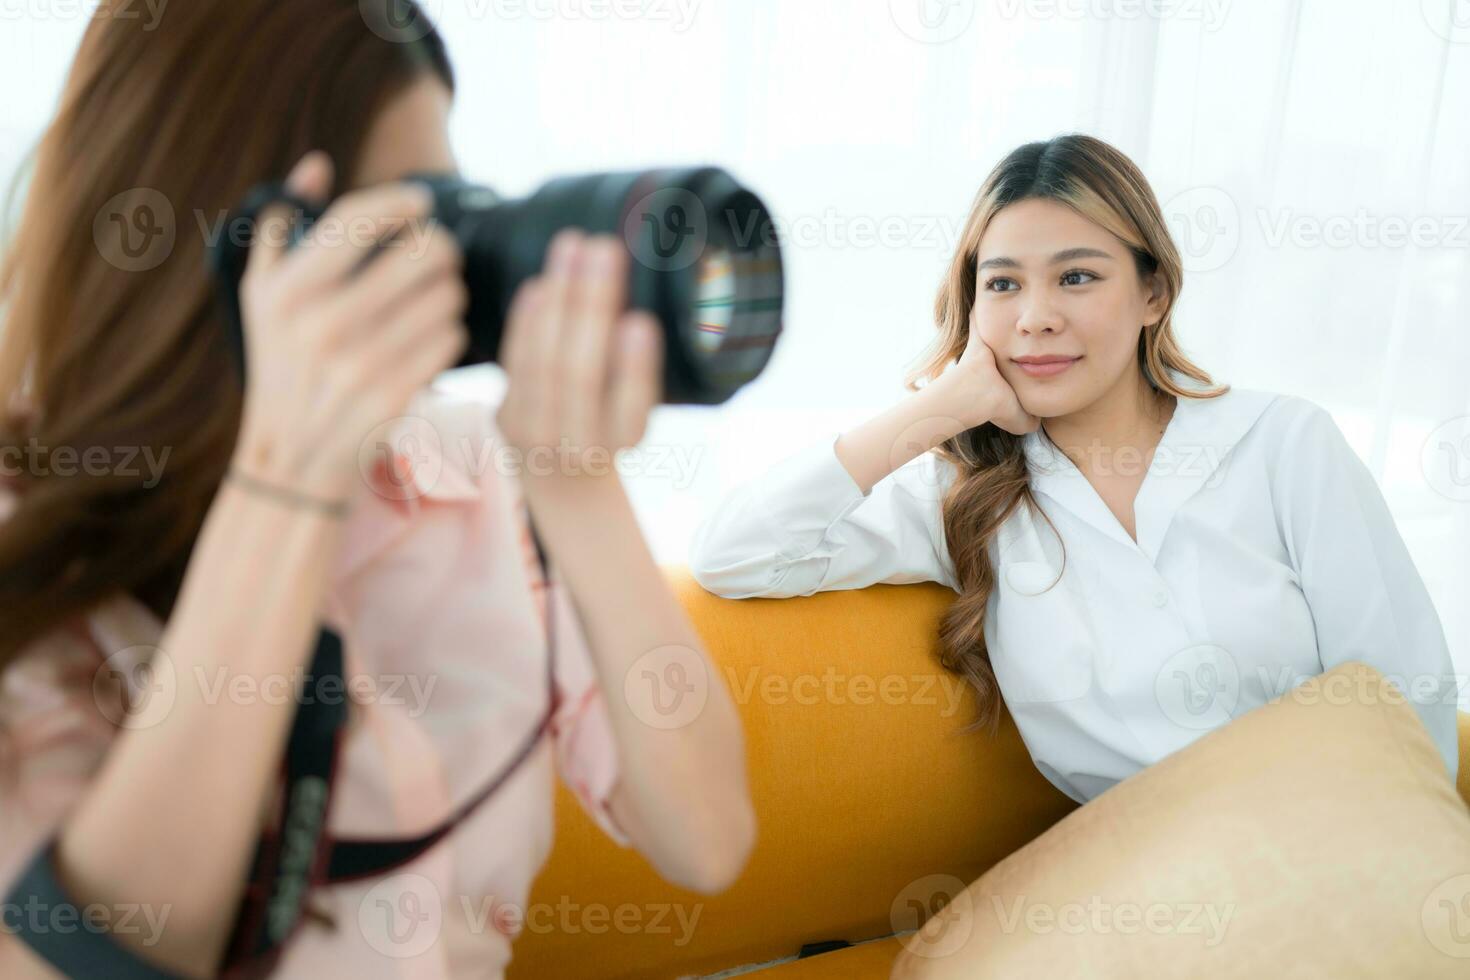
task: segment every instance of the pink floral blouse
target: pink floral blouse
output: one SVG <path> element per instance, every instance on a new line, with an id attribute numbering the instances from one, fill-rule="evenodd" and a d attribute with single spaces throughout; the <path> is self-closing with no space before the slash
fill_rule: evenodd
<path id="1" fill-rule="evenodd" d="M 546 702 L 545 587 L 536 558 L 518 478 L 504 462 L 492 405 L 429 388 L 384 432 L 377 464 L 369 468 L 349 517 L 323 613 L 342 638 L 352 706 L 328 823 L 337 836 L 414 837 L 433 828 L 498 773 L 538 721 Z M 631 844 L 606 807 L 620 767 L 590 650 L 553 566 L 551 586 L 560 706 L 551 732 L 497 794 L 439 845 L 383 878 L 316 889 L 310 903 L 336 925 L 307 919 L 280 959 L 278 976 L 500 979 L 516 933 L 539 920 L 526 906 L 530 885 L 552 847 L 553 763 L 588 813 L 617 844 Z M 122 593 L 34 645 L 0 675 L 0 890 L 7 889 L 31 853 L 74 804 L 103 758 L 130 696 L 146 706 L 129 725 L 166 706 L 168 684 L 198 683 L 229 697 L 221 676 L 171 677 L 137 669 L 161 638 L 162 625 L 142 604 Z M 0 520 L 8 515 L 14 499 L 0 496 Z M 155 694 L 124 690 L 146 680 Z"/>

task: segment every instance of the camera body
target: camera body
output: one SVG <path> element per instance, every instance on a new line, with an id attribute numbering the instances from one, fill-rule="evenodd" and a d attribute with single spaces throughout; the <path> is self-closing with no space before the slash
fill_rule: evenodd
<path id="1" fill-rule="evenodd" d="M 780 246 L 771 217 L 759 198 L 719 168 L 703 167 L 580 175 L 554 179 L 526 199 L 504 200 L 489 187 L 446 174 L 414 174 L 403 179 L 427 185 L 435 197 L 430 219 L 454 235 L 464 255 L 464 277 L 471 301 L 465 317 L 471 340 L 457 367 L 496 361 L 511 300 L 521 282 L 540 273 L 551 238 L 565 227 L 619 237 L 629 251 L 628 306 L 653 313 L 664 330 L 665 348 L 662 400 L 664 404 L 721 404 L 762 372 L 782 328 L 784 281 Z M 238 292 L 249 251 L 247 242 L 228 236 L 212 246 L 210 262 L 221 288 L 230 340 L 243 376 L 245 362 Z M 259 213 L 274 203 L 290 203 L 303 219 L 293 224 L 294 242 L 306 235 L 326 210 L 294 198 L 281 184 L 267 184 L 254 188 L 230 221 L 253 225 Z"/>

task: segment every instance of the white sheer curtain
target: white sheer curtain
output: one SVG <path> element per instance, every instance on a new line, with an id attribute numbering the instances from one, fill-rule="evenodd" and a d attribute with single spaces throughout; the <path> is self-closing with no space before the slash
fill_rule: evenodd
<path id="1" fill-rule="evenodd" d="M 461 84 L 453 131 L 464 171 L 517 195 L 560 173 L 709 161 L 728 167 L 765 197 L 785 234 L 789 289 L 785 334 L 767 373 L 723 407 L 658 409 L 629 485 L 659 560 L 682 562 L 689 532 L 724 491 L 835 429 L 858 422 L 903 396 L 900 378 L 932 335 L 932 295 L 976 187 L 995 162 L 1017 144 L 1077 129 L 1110 140 L 1140 164 L 1164 204 L 1189 268 L 1176 323 L 1187 351 L 1220 381 L 1299 394 L 1328 408 L 1378 480 L 1436 602 L 1462 677 L 1470 667 L 1470 385 L 1470 4 L 1467 0 L 799 0 L 429 0 L 451 46 Z M 13 163 L 48 115 L 83 18 L 58 16 L 43 0 L 0 0 L 11 12 L 0 45 L 0 82 L 6 91 L 0 164 Z M 498 384 L 497 370 L 459 372 L 464 386 Z"/>

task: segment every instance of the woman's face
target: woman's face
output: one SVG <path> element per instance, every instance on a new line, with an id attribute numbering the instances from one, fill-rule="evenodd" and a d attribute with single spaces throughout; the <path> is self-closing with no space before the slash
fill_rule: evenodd
<path id="1" fill-rule="evenodd" d="M 1136 351 L 1141 328 L 1162 318 L 1164 296 L 1152 296 L 1140 279 L 1127 245 L 1071 208 L 1050 199 L 1034 198 L 1016 202 L 997 212 L 983 234 L 978 248 L 975 314 L 977 332 L 994 353 L 1002 377 L 1013 387 L 1025 411 L 1042 418 L 1062 417 L 1092 404 L 1137 372 Z M 1060 371 L 1042 376 L 1026 372 L 1015 358 L 1049 355 L 1079 358 Z"/>
<path id="2" fill-rule="evenodd" d="M 427 73 L 390 101 L 376 118 L 364 142 L 357 172 L 350 176 L 343 190 L 351 190 L 397 179 L 407 174 L 422 171 L 457 173 L 458 169 L 449 141 L 448 122 L 452 101 L 450 91 L 437 76 Z"/>

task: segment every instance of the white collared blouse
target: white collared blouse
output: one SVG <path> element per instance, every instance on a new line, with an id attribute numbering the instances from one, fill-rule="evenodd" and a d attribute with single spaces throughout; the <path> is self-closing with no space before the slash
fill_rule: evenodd
<path id="1" fill-rule="evenodd" d="M 1037 768 L 1067 796 L 1084 803 L 1128 776 L 1312 677 L 1351 659 L 1372 664 L 1413 701 L 1453 780 L 1458 772 L 1457 684 L 1440 621 L 1375 481 L 1326 411 L 1301 397 L 1235 388 L 1218 398 L 1180 398 L 1135 499 L 1135 542 L 1076 466 L 1037 431 L 1023 437 L 1033 493 L 1066 547 L 1043 519 L 1021 506 L 1003 525 L 987 551 L 997 575 L 984 626 L 989 655 L 1005 701 Z M 794 596 L 887 583 L 935 581 L 959 590 L 941 519 L 941 497 L 954 478 L 954 467 L 930 451 L 903 465 L 864 495 L 835 454 L 835 434 L 733 491 L 696 531 L 688 558 L 692 575 L 709 591 L 729 598 Z M 1181 389 L 1198 390 L 1191 378 L 1172 372 Z"/>

